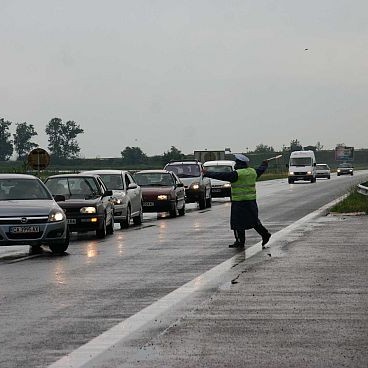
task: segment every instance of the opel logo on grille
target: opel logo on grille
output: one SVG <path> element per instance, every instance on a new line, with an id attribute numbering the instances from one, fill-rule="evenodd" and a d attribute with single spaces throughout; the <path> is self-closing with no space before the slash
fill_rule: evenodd
<path id="1" fill-rule="evenodd" d="M 24 223 L 22 224 L 27 223 L 28 219 L 26 217 L 22 217 L 24 218 L 21 218 L 21 223 Z"/>

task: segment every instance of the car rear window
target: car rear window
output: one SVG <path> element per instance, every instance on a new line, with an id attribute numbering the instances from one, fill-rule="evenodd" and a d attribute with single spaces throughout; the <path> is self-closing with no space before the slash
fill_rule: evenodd
<path id="1" fill-rule="evenodd" d="M 218 165 L 215 165 L 211 166 L 205 166 L 205 169 L 209 172 L 232 172 L 233 170 L 232 166 Z"/>
<path id="2" fill-rule="evenodd" d="M 199 177 L 201 175 L 201 171 L 199 165 L 197 164 L 170 164 L 165 167 L 166 170 L 174 172 L 179 178 Z"/>

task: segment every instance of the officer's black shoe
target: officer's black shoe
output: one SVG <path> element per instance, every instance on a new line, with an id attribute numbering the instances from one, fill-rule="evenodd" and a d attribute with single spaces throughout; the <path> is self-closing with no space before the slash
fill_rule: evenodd
<path id="1" fill-rule="evenodd" d="M 268 242 L 271 237 L 271 234 L 269 233 L 265 235 L 262 238 L 262 248 L 265 248 L 265 246 Z"/>
<path id="2" fill-rule="evenodd" d="M 244 246 L 245 245 L 239 242 L 235 241 L 234 243 L 229 245 L 229 248 L 243 248 Z"/>

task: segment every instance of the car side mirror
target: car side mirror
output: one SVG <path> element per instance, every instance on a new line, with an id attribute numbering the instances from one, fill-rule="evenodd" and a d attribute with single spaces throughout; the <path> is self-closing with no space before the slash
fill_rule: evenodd
<path id="1" fill-rule="evenodd" d="M 54 200 L 57 202 L 65 201 L 65 199 L 66 199 L 64 195 L 56 194 L 57 195 L 53 195 Z"/>
<path id="2" fill-rule="evenodd" d="M 184 187 L 184 184 L 182 183 L 177 183 L 177 187 Z"/>
<path id="3" fill-rule="evenodd" d="M 104 192 L 103 197 L 112 196 L 113 195 L 113 191 L 112 190 L 108 190 Z"/>
<path id="4" fill-rule="evenodd" d="M 138 185 L 134 183 L 130 183 L 127 188 L 128 190 L 131 189 L 135 189 L 139 186 Z"/>
<path id="5" fill-rule="evenodd" d="M 284 165 L 288 168 L 289 166 L 289 164 Z"/>

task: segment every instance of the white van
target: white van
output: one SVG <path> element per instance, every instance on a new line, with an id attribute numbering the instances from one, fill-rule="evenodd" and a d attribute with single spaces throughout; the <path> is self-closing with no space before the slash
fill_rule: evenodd
<path id="1" fill-rule="evenodd" d="M 205 169 L 209 172 L 230 172 L 234 171 L 235 161 L 229 160 L 218 160 L 214 161 L 206 161 L 203 165 L 204 169 Z M 212 197 L 231 197 L 231 183 L 227 181 L 224 181 L 211 178 L 211 191 Z"/>
<path id="2" fill-rule="evenodd" d="M 312 183 L 316 183 L 316 161 L 314 152 L 311 150 L 304 151 L 295 151 L 291 153 L 288 168 L 289 168 L 288 177 L 288 183 L 291 184 L 298 180 L 304 180 L 309 181 Z"/>

